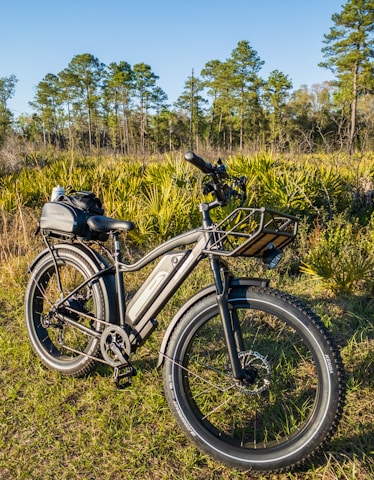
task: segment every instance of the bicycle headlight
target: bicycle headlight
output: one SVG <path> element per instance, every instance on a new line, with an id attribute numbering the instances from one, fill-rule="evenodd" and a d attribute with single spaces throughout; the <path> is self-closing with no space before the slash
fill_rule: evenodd
<path id="1" fill-rule="evenodd" d="M 281 259 L 283 255 L 283 254 L 282 250 L 276 249 L 272 243 L 271 242 L 268 246 L 267 250 L 263 253 L 262 258 L 263 262 L 271 269 L 275 268 Z"/>

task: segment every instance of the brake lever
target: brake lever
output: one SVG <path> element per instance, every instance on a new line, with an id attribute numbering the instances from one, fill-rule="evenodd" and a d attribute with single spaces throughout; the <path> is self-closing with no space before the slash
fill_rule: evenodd
<path id="1" fill-rule="evenodd" d="M 227 178 L 229 177 L 227 173 L 226 166 L 222 163 L 221 159 L 218 159 L 217 165 L 213 167 L 214 171 L 214 174 L 221 177 L 222 178 Z"/>
<path id="2" fill-rule="evenodd" d="M 240 187 L 239 188 L 241 192 L 236 191 L 238 190 L 233 190 L 232 193 L 233 196 L 237 196 L 241 199 L 240 206 L 241 207 L 244 203 L 247 198 L 246 185 L 246 178 L 247 177 L 243 176 L 239 178 L 238 177 L 234 177 L 234 186 Z"/>

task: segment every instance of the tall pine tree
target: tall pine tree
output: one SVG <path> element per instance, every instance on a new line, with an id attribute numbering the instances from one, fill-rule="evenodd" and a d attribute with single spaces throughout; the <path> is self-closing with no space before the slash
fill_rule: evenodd
<path id="1" fill-rule="evenodd" d="M 11 123 L 12 117 L 11 113 L 7 106 L 8 100 L 13 97 L 15 90 L 15 86 L 18 80 L 15 75 L 11 75 L 7 77 L 0 78 L 0 140 L 5 137 L 6 132 L 8 128 Z"/>
<path id="2" fill-rule="evenodd" d="M 360 95 L 374 90 L 374 40 L 373 36 L 374 26 L 374 0 L 349 0 L 343 7 L 341 13 L 336 13 L 331 17 L 334 24 L 329 33 L 323 37 L 326 45 L 322 50 L 326 61 L 319 65 L 328 68 L 337 76 L 340 93 L 350 102 L 350 113 L 348 141 L 348 151 L 352 154 L 357 133 L 357 103 Z"/>

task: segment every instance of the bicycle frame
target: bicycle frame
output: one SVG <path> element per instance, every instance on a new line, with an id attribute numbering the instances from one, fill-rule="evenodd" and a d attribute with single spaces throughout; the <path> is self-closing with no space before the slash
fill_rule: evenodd
<path id="1" fill-rule="evenodd" d="M 125 314 L 121 308 L 119 309 L 121 326 L 129 325 L 132 329 L 129 342 L 137 347 L 144 342 L 157 325 L 156 316 L 167 303 L 188 276 L 202 259 L 208 255 L 216 287 L 217 299 L 226 337 L 231 362 L 235 378 L 241 378 L 239 361 L 237 355 L 237 346 L 242 343 L 239 329 L 232 325 L 227 302 L 228 280 L 228 273 L 225 268 L 222 276 L 221 271 L 222 262 L 215 255 L 203 253 L 212 240 L 209 230 L 212 224 L 209 211 L 217 205 L 216 201 L 209 203 L 203 203 L 199 205 L 202 216 L 202 228 L 189 231 L 170 240 L 153 250 L 140 261 L 132 265 L 123 264 L 120 258 L 120 252 L 118 236 L 115 241 L 116 277 L 117 293 L 120 308 L 125 305 L 123 278 L 122 273 L 135 271 L 139 270 L 160 256 L 163 257 L 129 303 Z M 179 252 L 174 250 L 179 247 L 188 245 L 196 243 L 192 249 Z"/>
<path id="2" fill-rule="evenodd" d="M 152 250 L 144 257 L 134 264 L 127 264 L 122 261 L 119 239 L 119 235 L 116 231 L 112 235 L 114 244 L 113 259 L 113 264 L 98 271 L 79 285 L 76 289 L 60 299 L 53 307 L 56 311 L 71 297 L 83 287 L 93 281 L 107 274 L 114 274 L 119 325 L 128 332 L 132 351 L 136 350 L 145 341 L 158 325 L 156 317 L 166 304 L 201 260 L 208 257 L 213 275 L 220 315 L 222 319 L 234 377 L 241 378 L 241 369 L 237 355 L 242 342 L 239 328 L 231 317 L 228 306 L 227 299 L 229 280 L 229 272 L 218 256 L 206 252 L 207 248 L 213 241 L 211 229 L 212 223 L 209 211 L 217 205 L 217 201 L 203 203 L 199 205 L 202 216 L 202 227 L 181 234 L 169 240 Z M 137 272 L 161 256 L 161 258 L 148 277 L 132 298 L 126 305 L 123 273 Z M 99 337 L 100 333 L 90 330 L 66 315 L 58 314 L 61 319 L 91 336 Z M 195 244 L 192 248 L 183 250 L 176 249 L 187 246 Z M 102 320 L 93 319 L 105 324 Z M 51 247 L 50 252 L 54 255 Z"/>

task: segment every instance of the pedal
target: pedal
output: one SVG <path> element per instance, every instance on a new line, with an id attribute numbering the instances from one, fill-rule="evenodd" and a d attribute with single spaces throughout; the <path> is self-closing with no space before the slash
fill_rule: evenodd
<path id="1" fill-rule="evenodd" d="M 133 366 L 131 364 L 127 363 L 116 367 L 114 367 L 113 380 L 115 384 L 118 389 L 123 389 L 131 385 L 131 377 L 135 376 L 137 373 Z"/>

